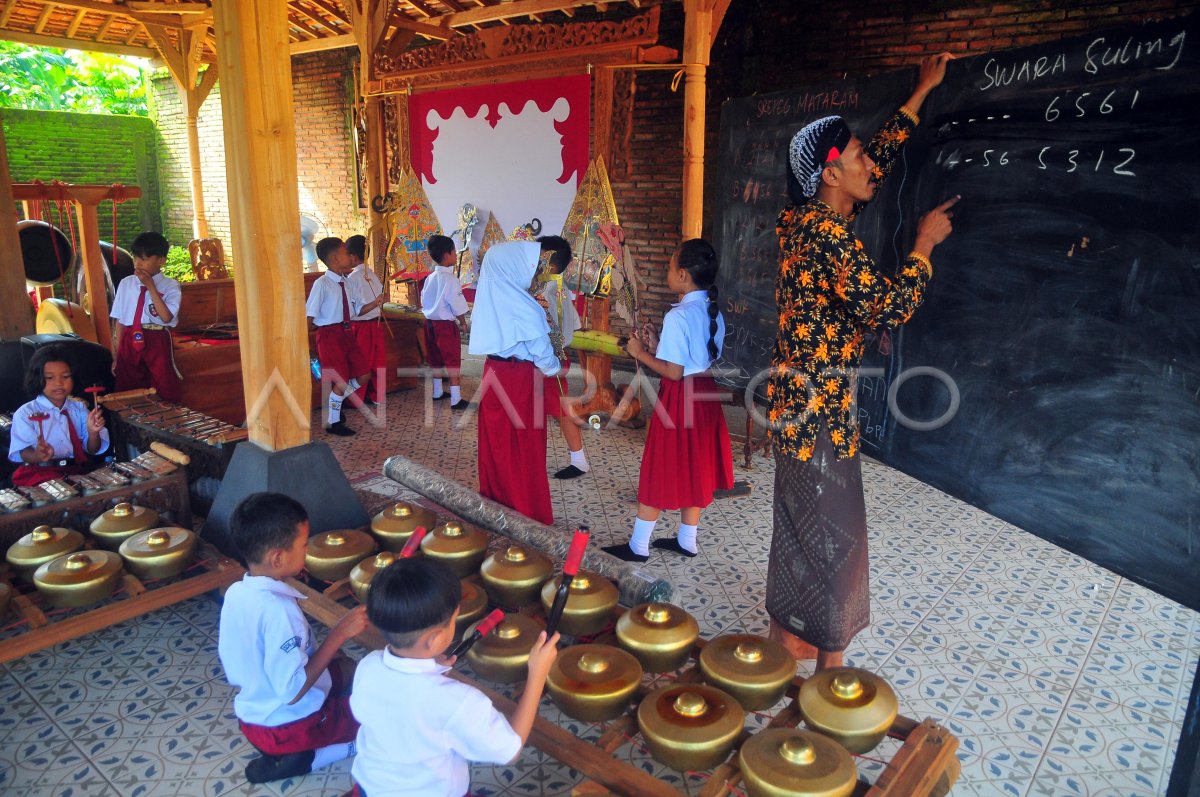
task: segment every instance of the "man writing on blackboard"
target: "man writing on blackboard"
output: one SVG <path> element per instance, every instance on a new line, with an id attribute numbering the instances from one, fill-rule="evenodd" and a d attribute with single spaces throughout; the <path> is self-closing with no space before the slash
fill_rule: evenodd
<path id="1" fill-rule="evenodd" d="M 850 228 L 859 211 L 873 198 L 919 121 L 917 114 L 927 95 L 943 81 L 949 53 L 923 59 L 915 92 L 866 145 L 853 135 L 842 118 L 833 115 L 813 122 L 794 135 L 789 148 L 789 204 L 777 218 L 781 252 L 776 292 L 779 326 L 768 387 L 770 429 L 776 449 L 774 521 L 766 600 L 772 635 L 799 658 L 817 658 L 817 670 L 841 665 L 844 648 L 869 622 L 867 538 L 855 402 L 857 375 L 868 329 L 905 323 L 923 300 L 932 269 L 930 254 L 952 232 L 949 211 L 957 196 L 921 218 L 914 245 L 893 279 L 883 275 Z"/>

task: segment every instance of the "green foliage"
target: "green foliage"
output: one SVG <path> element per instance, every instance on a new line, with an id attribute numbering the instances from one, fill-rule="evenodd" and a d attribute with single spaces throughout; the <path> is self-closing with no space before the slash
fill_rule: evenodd
<path id="1" fill-rule="evenodd" d="M 99 53 L 37 47 L 9 41 L 0 41 L 0 107 L 148 116 L 147 89 L 143 66 L 135 62 L 140 60 Z"/>
<path id="2" fill-rule="evenodd" d="M 189 253 L 185 248 L 171 245 L 162 272 L 166 276 L 181 282 L 188 282 L 195 281 L 196 277 L 193 271 Z"/>

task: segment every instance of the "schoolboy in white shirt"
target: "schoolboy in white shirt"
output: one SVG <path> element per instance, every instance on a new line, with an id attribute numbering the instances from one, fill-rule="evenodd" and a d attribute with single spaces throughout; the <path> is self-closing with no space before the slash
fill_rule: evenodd
<path id="1" fill-rule="evenodd" d="M 424 328 L 427 356 L 433 381 L 433 400 L 444 399 L 442 380 L 448 379 L 450 404 L 452 410 L 466 409 L 469 403 L 460 397 L 461 337 L 467 333 L 466 317 L 468 307 L 459 278 L 454 273 L 453 268 L 456 262 L 456 252 L 453 240 L 446 236 L 434 235 L 427 240 L 428 253 L 435 265 L 434 271 L 425 278 L 421 293 L 421 309 L 426 318 Z"/>
<path id="2" fill-rule="evenodd" d="M 332 381 L 328 402 L 329 425 L 325 431 L 338 436 L 350 436 L 354 434 L 342 417 L 343 400 L 357 391 L 368 378 L 371 364 L 359 346 L 354 334 L 352 324 L 355 314 L 364 309 L 361 298 L 348 279 L 353 269 L 344 241 L 335 237 L 327 237 L 316 243 L 316 254 L 328 270 L 312 284 L 306 303 L 306 314 L 316 328 L 316 343 L 322 371 L 330 373 Z"/>
<path id="3" fill-rule="evenodd" d="M 366 629 L 365 609 L 356 607 L 334 626 L 323 644 L 316 648 L 311 629 L 297 602 L 305 597 L 282 580 L 299 574 L 304 567 L 309 528 L 307 512 L 296 500 L 278 493 L 258 493 L 248 496 L 235 509 L 231 519 L 231 538 L 248 571 L 242 580 L 231 585 L 225 595 L 220 616 L 218 654 L 229 683 L 238 689 L 233 708 L 244 736 L 264 755 L 249 762 L 244 773 L 250 783 L 261 783 L 303 775 L 352 755 L 358 727 L 351 713 L 347 691 L 353 662 L 340 653 L 341 645 Z"/>
<path id="4" fill-rule="evenodd" d="M 362 386 L 355 394 L 369 407 L 376 403 L 371 394 L 375 394 L 381 399 L 385 392 L 386 354 L 381 307 L 387 297 L 383 284 L 375 273 L 365 262 L 367 244 L 365 236 L 356 235 L 346 239 L 346 253 L 353 268 L 350 277 L 359 298 L 360 306 L 352 321 L 354 336 L 370 367 L 370 381 Z"/>
<path id="5" fill-rule="evenodd" d="M 427 558 L 399 559 L 375 575 L 367 599 L 368 618 L 383 634 L 389 645 L 364 657 L 356 670 L 350 706 L 360 724 L 356 756 L 351 769 L 357 797 L 463 797 L 469 792 L 469 761 L 502 764 L 515 760 L 531 730 L 548 671 L 557 654 L 558 633 L 548 640 L 542 631 L 530 652 L 526 686 L 511 717 L 502 716 L 481 691 L 444 675 L 455 660 L 443 658 L 453 639 L 461 595 L 460 580 L 443 564 Z"/>
<path id="6" fill-rule="evenodd" d="M 162 274 L 170 244 L 162 234 L 154 232 L 143 232 L 136 237 L 131 246 L 135 273 L 123 279 L 118 286 L 109 317 L 115 320 L 116 352 L 113 367 L 116 391 L 153 387 L 163 400 L 179 404 L 182 399 L 182 379 L 173 361 L 173 343 L 170 330 L 176 326 L 182 297 L 179 282 Z"/>

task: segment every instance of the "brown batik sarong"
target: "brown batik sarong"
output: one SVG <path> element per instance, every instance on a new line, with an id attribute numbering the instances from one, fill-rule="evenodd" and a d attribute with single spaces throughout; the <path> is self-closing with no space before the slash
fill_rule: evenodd
<path id="1" fill-rule="evenodd" d="M 777 452 L 773 512 L 773 532 L 767 580 L 766 609 L 772 618 L 802 640 L 824 651 L 841 651 L 870 621 L 866 516 L 859 456 L 838 460 L 826 429 L 821 427 L 812 459 L 806 462 Z"/>

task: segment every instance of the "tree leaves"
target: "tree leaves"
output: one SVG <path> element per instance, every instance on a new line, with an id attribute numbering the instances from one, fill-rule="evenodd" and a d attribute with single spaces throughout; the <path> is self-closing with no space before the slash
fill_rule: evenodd
<path id="1" fill-rule="evenodd" d="M 0 106 L 16 108 L 148 116 L 145 67 L 137 63 L 140 59 L 130 59 L 106 54 L 38 47 L 0 40 Z"/>

